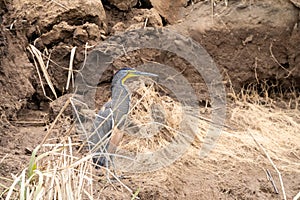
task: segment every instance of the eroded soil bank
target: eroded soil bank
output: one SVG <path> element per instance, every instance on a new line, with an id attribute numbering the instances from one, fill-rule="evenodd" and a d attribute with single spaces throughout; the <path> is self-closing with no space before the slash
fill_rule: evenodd
<path id="1" fill-rule="evenodd" d="M 239 93 L 243 89 L 256 89 L 261 97 L 271 96 L 274 100 L 279 99 L 284 100 L 277 104 L 281 109 L 297 109 L 300 83 L 300 50 L 299 3 L 295 0 L 274 1 L 270 0 L 254 1 L 227 1 L 215 1 L 214 6 L 208 1 L 169 0 L 165 1 L 149 0 L 142 1 L 134 0 L 120 1 L 116 0 L 94 1 L 63 1 L 20 0 L 10 1 L 0 0 L 0 138 L 1 150 L 0 175 L 7 177 L 11 173 L 19 173 L 24 167 L 24 161 L 29 159 L 27 148 L 32 149 L 39 144 L 44 136 L 46 127 L 53 121 L 66 99 L 66 94 L 71 93 L 73 89 L 66 89 L 71 50 L 75 47 L 74 70 L 81 69 L 86 53 L 92 51 L 93 47 L 111 36 L 146 26 L 168 28 L 192 38 L 205 48 L 216 63 L 224 79 L 224 83 L 227 88 L 228 96 L 232 97 L 233 92 Z M 222 144 L 210 159 L 198 161 L 196 157 L 189 154 L 169 168 L 156 173 L 157 180 L 153 179 L 153 175 L 135 176 L 127 183 L 138 187 L 140 180 L 144 185 L 140 193 L 141 199 L 199 199 L 231 198 L 236 199 L 281 199 L 273 191 L 272 187 L 264 177 L 264 171 L 250 159 L 255 159 L 267 166 L 268 161 L 261 161 L 253 141 L 239 132 L 234 146 L 229 135 L 225 135 Z M 199 103 L 202 107 L 209 98 L 206 87 L 200 75 L 186 62 L 172 53 L 146 49 L 134 52 L 115 61 L 99 82 L 99 97 L 97 103 L 99 107 L 109 98 L 110 81 L 115 70 L 128 66 L 135 67 L 150 60 L 171 66 L 183 74 L 196 90 Z M 286 136 L 290 142 L 281 141 L 282 137 L 276 133 L 273 139 L 280 145 L 285 145 L 283 156 L 287 156 L 286 161 L 299 162 L 299 147 L 295 133 Z M 40 80 L 41 68 L 36 68 L 30 46 L 34 46 L 42 53 L 55 93 L 51 90 L 44 76 Z M 292 171 L 291 167 L 283 173 L 286 180 L 292 180 L 287 185 L 288 198 L 299 193 L 299 170 Z M 103 194 L 113 198 L 125 198 L 120 190 L 115 193 L 104 189 Z M 287 152 L 289 148 L 296 152 L 295 156 Z M 66 120 L 73 112 L 65 113 Z M 227 169 L 226 173 L 221 169 Z M 229 148 L 228 152 L 224 153 Z"/>

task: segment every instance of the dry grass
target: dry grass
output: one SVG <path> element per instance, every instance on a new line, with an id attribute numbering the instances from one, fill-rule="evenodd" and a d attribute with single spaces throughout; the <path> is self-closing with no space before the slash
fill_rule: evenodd
<path id="1" fill-rule="evenodd" d="M 6 195 L 6 199 L 92 199 L 93 193 L 93 181 L 92 164 L 89 162 L 90 156 L 80 158 L 74 155 L 73 150 L 73 146 L 78 145 L 73 143 L 69 137 L 68 140 L 65 144 L 46 144 L 41 147 L 40 145 L 34 150 L 30 161 L 28 167 L 23 170 L 20 175 L 16 176 Z M 41 152 L 45 152 L 36 157 L 38 151 Z"/>
<path id="2" fill-rule="evenodd" d="M 40 146 L 37 147 L 27 168 L 22 171 L 21 174 L 16 176 L 6 195 L 6 199 L 12 199 L 16 198 L 25 199 L 93 199 L 93 181 L 100 179 L 93 176 L 93 171 L 94 167 L 91 161 L 92 154 L 86 156 L 81 153 L 73 152 L 75 146 L 79 147 L 81 143 L 72 143 L 71 139 L 66 132 L 66 137 L 64 137 L 56 144 L 43 144 L 50 141 L 57 140 L 54 135 L 51 134 L 53 130 L 62 126 L 60 119 L 63 112 L 72 101 L 68 100 L 63 107 L 51 126 Z M 154 82 L 148 88 L 142 80 L 140 86 L 132 96 L 132 107 L 130 111 L 130 117 L 136 125 L 141 127 L 145 126 L 143 138 L 133 139 L 129 137 L 125 137 L 121 146 L 122 148 L 126 148 L 136 152 L 145 152 L 159 148 L 168 144 L 173 138 L 179 134 L 178 129 L 182 120 L 182 105 L 169 97 L 160 95 L 154 88 Z M 157 106 L 157 112 L 161 112 L 160 121 L 154 122 L 153 115 L 158 113 L 153 113 L 153 106 Z M 132 197 L 136 198 L 138 191 L 134 194 L 134 192 L 119 180 L 118 180 Z M 115 175 L 107 169 L 111 176 Z M 36 153 L 41 154 L 35 158 Z M 159 132 L 149 133 L 154 130 Z"/>
<path id="3" fill-rule="evenodd" d="M 56 99 L 57 97 L 57 95 L 54 86 L 52 82 L 49 74 L 47 70 L 48 66 L 46 66 L 43 59 L 42 54 L 35 46 L 31 45 L 30 44 L 27 48 L 31 54 L 33 58 L 35 67 L 36 67 L 36 71 L 37 71 L 41 86 L 45 97 L 47 97 L 50 101 L 51 99 L 51 98 L 47 96 L 46 92 L 44 88 L 43 80 L 38 66 L 40 66 L 40 68 L 43 73 L 45 79 L 52 92 Z M 48 62 L 47 63 L 48 65 Z"/>
<path id="4" fill-rule="evenodd" d="M 245 144 L 249 137 L 248 133 L 254 136 L 256 141 L 266 148 L 262 154 L 277 163 L 278 170 L 288 170 L 300 173 L 299 166 L 299 146 L 300 114 L 299 107 L 300 97 L 294 88 L 289 93 L 277 91 L 272 94 L 270 86 L 264 82 L 249 85 L 237 94 L 232 90 L 230 93 L 233 100 L 230 111 L 230 126 L 237 131 L 224 131 L 225 134 L 242 139 Z M 62 113 L 62 111 L 51 127 L 44 141 L 33 152 L 27 168 L 23 169 L 18 175 L 14 175 L 11 185 L 0 197 L 5 195 L 6 199 L 95 199 L 95 183 L 99 188 L 99 183 L 94 182 L 100 178 L 95 176 L 95 170 L 91 160 L 91 155 L 85 155 L 81 152 L 74 152 L 75 147 L 79 147 L 82 143 L 74 143 L 70 137 L 57 138 L 53 136 L 48 138 Z M 136 152 L 146 152 L 158 149 L 169 144 L 173 138 L 181 134 L 178 130 L 183 119 L 182 113 L 184 109 L 180 103 L 167 96 L 163 96 L 156 90 L 158 86 L 153 83 L 146 87 L 145 82 L 141 82 L 132 97 L 132 107 L 129 118 L 139 129 L 138 138 L 136 134 L 125 136 L 121 144 L 121 148 Z M 32 44 L 28 49 L 33 57 L 36 68 L 45 96 L 47 97 L 43 87 L 41 71 L 54 96 L 57 97 L 41 53 Z M 209 121 L 198 119 L 198 131 L 196 135 L 201 144 L 209 125 Z M 70 59 L 69 73 L 66 86 L 67 90 L 73 77 L 73 59 Z M 119 182 L 134 199 L 138 197 L 139 189 L 134 193 L 129 187 Z M 214 13 L 214 5 L 220 1 L 212 0 L 212 16 Z M 55 144 L 44 144 L 46 140 L 50 141 L 59 140 Z M 278 100 L 284 104 L 284 110 L 277 106 Z M 153 118 L 153 110 L 157 110 L 158 119 Z M 300 197 L 300 192 L 296 195 L 295 199 Z M 74 57 L 75 48 L 71 52 Z M 227 6 L 229 1 L 224 1 Z M 274 95 L 280 98 L 274 99 Z M 226 149 L 228 144 L 224 144 Z"/>
<path id="5" fill-rule="evenodd" d="M 280 194 L 284 199 L 287 199 L 284 187 L 284 183 L 290 180 L 285 180 L 281 175 L 281 171 L 289 171 L 295 173 L 300 173 L 299 166 L 300 168 L 299 162 L 300 158 L 298 145 L 300 141 L 298 134 L 300 129 L 300 114 L 299 110 L 284 110 L 277 107 L 262 105 L 244 102 L 238 102 L 238 106 L 232 109 L 231 122 L 235 124 L 235 127 L 240 128 L 238 132 L 232 134 L 242 135 L 241 132 L 249 136 L 249 133 L 261 150 L 261 154 L 267 158 L 265 162 L 269 161 L 271 166 L 274 168 L 278 175 L 280 184 L 282 191 Z"/>
<path id="6" fill-rule="evenodd" d="M 45 144 L 35 150 L 31 160 L 27 168 L 23 170 L 20 174 L 15 176 L 12 185 L 6 192 L 6 199 L 54 199 L 93 199 L 95 196 L 94 190 L 95 182 L 100 177 L 95 177 L 94 167 L 91 161 L 91 155 L 83 155 L 82 153 L 74 152 L 74 146 L 79 146 L 79 143 L 73 143 L 69 137 L 64 137 L 63 141 L 58 142 L 58 144 Z M 240 139 L 246 136 L 248 132 L 254 135 L 257 141 L 264 146 L 269 155 L 274 161 L 279 171 L 284 170 L 290 170 L 299 171 L 299 165 L 295 160 L 300 159 L 297 155 L 299 154 L 296 144 L 299 139 L 297 135 L 300 128 L 300 114 L 299 110 L 293 109 L 280 109 L 274 105 L 274 101 L 269 97 L 263 96 L 252 90 L 245 90 L 235 96 L 236 101 L 233 102 L 231 110 L 230 126 L 237 131 L 224 131 L 225 135 L 234 135 Z M 130 113 L 130 117 L 134 124 L 140 127 L 146 127 L 138 138 L 134 137 L 126 136 L 122 142 L 121 147 L 131 151 L 140 152 L 152 151 L 168 144 L 173 138 L 181 133 L 177 131 L 183 118 L 182 114 L 183 108 L 181 104 L 166 96 L 161 96 L 157 89 L 156 83 L 146 84 L 141 80 L 132 97 L 132 108 Z M 210 122 L 198 119 L 199 127 L 197 136 L 202 143 Z M 285 141 L 287 134 L 295 144 L 294 149 L 288 149 L 288 145 L 284 145 L 278 140 Z M 159 123 L 155 123 L 152 113 L 153 111 L 153 105 L 161 111 L 162 117 L 157 119 Z M 128 194 L 137 198 L 139 190 L 134 194 L 133 190 L 127 186 L 123 185 Z M 38 149 L 39 155 L 35 159 L 35 154 Z M 286 156 L 291 154 L 295 159 Z M 46 141 L 53 141 L 51 137 Z M 283 179 L 283 183 L 287 180 Z"/>
<path id="7" fill-rule="evenodd" d="M 132 107 L 129 113 L 129 121 L 135 125 L 133 126 L 139 130 L 135 133 L 131 133 L 126 135 L 121 145 L 121 148 L 138 153 L 143 153 L 156 150 L 167 145 L 177 136 L 178 136 L 183 115 L 183 110 L 182 105 L 171 98 L 167 96 L 161 96 L 155 88 L 159 87 L 153 83 L 148 88 L 146 85 L 142 80 L 138 86 L 139 86 L 132 96 Z"/>
<path id="8" fill-rule="evenodd" d="M 295 88 L 288 92 L 279 92 L 263 82 L 249 85 L 237 94 L 232 90 L 229 96 L 233 100 L 230 111 L 230 126 L 237 131 L 224 131 L 224 134 L 237 135 L 236 137 L 243 138 L 243 134 L 251 133 L 257 142 L 265 147 L 264 155 L 275 162 L 279 170 L 292 170 L 299 173 L 299 150 L 297 143 L 299 144 L 300 116 L 299 106 L 300 98 Z M 92 154 L 85 155 L 81 152 L 74 152 L 74 146 L 82 148 L 82 143 L 74 143 L 69 135 L 70 130 L 65 132 L 65 137 L 58 138 L 52 135 L 52 131 L 59 121 L 63 111 L 70 102 L 68 101 L 51 126 L 43 142 L 34 150 L 27 168 L 23 169 L 18 175 L 14 175 L 10 186 L 2 195 L 9 199 L 95 199 L 95 184 L 104 188 L 104 184 L 94 183 L 100 178 L 95 176 L 95 170 L 91 160 Z M 137 153 L 144 153 L 154 151 L 170 144 L 175 137 L 183 135 L 180 125 L 185 117 L 183 113 L 186 109 L 178 102 L 167 96 L 162 96 L 158 91 L 162 89 L 153 82 L 138 81 L 131 90 L 135 91 L 132 96 L 132 107 L 128 118 L 135 126 L 130 125 L 127 130 L 133 134 L 128 134 L 123 138 L 120 148 Z M 50 88 L 52 84 L 45 65 L 39 52 L 31 45 L 30 51 L 35 58 L 35 63 L 39 74 L 39 65 Z M 201 145 L 203 141 L 210 121 L 195 115 L 197 124 L 196 135 Z M 134 198 L 138 198 L 139 189 L 135 192 L 115 177 L 122 188 Z M 68 89 L 72 78 L 72 61 L 70 65 L 67 85 Z M 283 145 L 288 137 L 294 147 L 290 149 L 290 144 Z M 284 109 L 277 107 L 278 101 L 284 103 Z M 56 140 L 59 142 L 48 145 L 43 143 Z M 85 129 L 84 137 L 88 136 L 89 129 Z M 106 169 L 110 176 L 115 176 L 110 170 Z M 279 94 L 278 99 L 272 97 Z M 92 115 L 86 117 L 93 119 Z M 288 95 L 289 100 L 285 101 Z"/>
<path id="9" fill-rule="evenodd" d="M 280 170 L 290 170 L 294 172 L 300 173 L 299 168 L 299 163 L 295 162 L 294 158 L 299 161 L 300 157 L 296 156 L 299 154 L 299 150 L 297 146 L 300 142 L 300 140 L 298 136 L 300 128 L 300 114 L 299 107 L 300 97 L 296 89 L 287 92 L 282 90 L 277 84 L 270 85 L 265 82 L 258 81 L 260 82 L 248 85 L 248 88 L 243 88 L 238 95 L 232 95 L 234 92 L 230 93 L 233 98 L 237 106 L 231 110 L 231 122 L 242 131 L 246 131 L 253 139 L 257 145 L 262 151 L 262 153 L 270 163 L 277 173 L 282 191 L 281 195 L 283 199 L 287 199 L 283 179 Z M 291 150 L 289 145 L 282 145 L 284 142 L 293 141 L 293 147 Z M 273 180 L 270 180 L 272 183 L 276 193 L 278 193 L 276 186 Z M 278 168 L 275 164 L 273 160 L 278 163 L 282 163 Z M 288 103 L 286 103 L 288 97 L 289 99 Z M 282 108 L 278 107 L 280 104 Z M 278 91 L 280 92 L 278 96 Z"/>
<path id="10" fill-rule="evenodd" d="M 95 170 L 91 160 L 92 154 L 85 155 L 81 152 L 74 152 L 74 146 L 79 147 L 83 143 L 74 143 L 69 136 L 70 131 L 68 130 L 65 137 L 60 138 L 59 143 L 49 144 L 42 144 L 36 148 L 28 165 L 28 167 L 22 170 L 19 175 L 15 175 L 11 185 L 5 192 L 6 199 L 91 199 L 95 198 L 95 186 L 104 188 L 104 184 L 94 183 L 100 178 L 95 176 Z M 300 112 L 297 106 L 292 109 L 281 109 L 276 106 L 274 99 L 269 96 L 270 92 L 266 91 L 258 92 L 257 87 L 249 87 L 236 94 L 232 91 L 230 96 L 234 100 L 231 105 L 230 114 L 231 112 L 230 123 L 232 130 L 224 131 L 224 135 L 233 135 L 242 140 L 247 136 L 245 142 L 252 138 L 246 133 L 251 133 L 255 138 L 256 142 L 265 147 L 265 151 L 269 154 L 262 152 L 268 159 L 272 159 L 278 168 L 278 173 L 282 170 L 288 170 L 300 173 L 299 168 L 299 163 L 294 160 L 299 160 L 299 150 L 296 144 L 300 143 L 298 135 L 300 128 Z M 126 135 L 123 139 L 121 144 L 121 148 L 138 153 L 142 153 L 156 150 L 169 144 L 173 138 L 183 133 L 179 129 L 184 117 L 183 113 L 184 107 L 178 102 L 167 96 L 163 96 L 158 92 L 161 88 L 153 82 L 145 81 L 140 81 L 133 84 L 136 88 L 131 88 L 134 92 L 132 96 L 132 106 L 130 112 L 129 119 L 133 122 L 135 126 L 139 127 L 138 132 Z M 201 145 L 206 134 L 206 131 L 209 126 L 209 120 L 200 117 L 194 116 L 198 127 L 196 135 L 200 142 L 195 145 Z M 56 140 L 55 135 L 51 135 L 51 131 L 58 126 L 62 112 L 60 112 L 50 129 L 43 143 Z M 139 189 L 135 192 L 118 179 L 117 184 L 124 188 L 127 193 L 134 198 L 138 198 Z M 285 141 L 288 135 L 295 145 L 291 150 L 290 145 L 283 145 L 282 141 Z M 298 105 L 299 97 L 295 91 L 292 96 L 297 97 L 290 100 L 294 105 Z M 107 170 L 111 177 L 115 177 L 108 168 Z M 227 149 L 227 143 L 219 142 Z M 235 153 L 226 152 L 234 156 Z M 282 179 L 282 186 L 286 180 Z M 129 131 L 133 127 L 129 125 Z M 62 111 L 66 108 L 63 106 Z M 105 177 L 101 178 L 105 181 Z"/>

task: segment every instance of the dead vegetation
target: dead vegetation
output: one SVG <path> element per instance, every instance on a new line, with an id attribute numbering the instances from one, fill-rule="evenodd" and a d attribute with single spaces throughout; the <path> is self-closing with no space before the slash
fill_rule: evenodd
<path id="1" fill-rule="evenodd" d="M 5 188 L 1 195 L 7 199 L 13 199 L 17 198 L 24 199 L 71 199 L 90 199 L 102 197 L 108 195 L 105 191 L 108 182 L 111 188 L 120 187 L 127 191 L 127 197 L 138 198 L 140 190 L 131 188 L 130 184 L 124 183 L 109 169 L 101 169 L 103 175 L 108 173 L 110 180 L 105 176 L 98 176 L 91 160 L 91 154 L 86 153 L 81 149 L 82 143 L 72 141 L 72 137 L 76 138 L 73 125 L 65 133 L 63 137 L 58 138 L 50 134 L 52 130 L 66 125 L 61 122 L 61 117 L 64 107 L 50 128 L 42 144 L 35 149 L 32 153 L 31 159 L 27 167 L 17 174 L 11 180 L 7 179 L 11 186 L 0 185 Z M 230 109 L 229 129 L 224 130 L 214 153 L 234 156 L 238 159 L 251 159 L 243 156 L 255 155 L 261 158 L 258 164 L 267 169 L 273 166 L 279 174 L 280 180 L 272 181 L 273 186 L 282 189 L 278 194 L 286 199 L 284 184 L 289 181 L 280 175 L 281 171 L 299 174 L 299 161 L 300 149 L 297 145 L 300 141 L 297 135 L 300 128 L 300 113 L 298 108 L 281 109 L 275 105 L 272 98 L 258 94 L 258 91 L 247 89 L 234 96 L 234 101 L 229 105 Z M 166 96 L 160 96 L 152 83 L 146 87 L 145 82 L 141 81 L 132 96 L 132 105 L 130 119 L 134 121 L 135 125 L 140 126 L 139 137 L 127 135 L 122 142 L 121 148 L 136 152 L 148 152 L 166 145 L 180 132 L 177 131 L 182 120 L 182 106 L 177 102 Z M 200 132 L 196 133 L 198 140 L 192 145 L 197 148 L 188 153 L 194 152 L 193 159 L 197 159 L 196 150 L 201 147 L 209 122 L 198 118 Z M 235 152 L 231 152 L 228 148 L 228 140 L 237 139 L 238 144 L 249 148 L 242 157 Z M 153 105 L 158 106 L 164 113 L 156 124 L 152 117 Z M 105 189 L 97 195 L 99 187 Z M 111 178 L 116 179 L 118 182 L 111 182 Z M 183 160 L 190 159 L 183 155 Z M 296 102 L 300 99 L 294 99 L 290 101 Z M 259 147 L 263 150 L 255 152 Z M 118 195 L 114 198 L 124 198 Z M 289 198 L 293 194 L 287 194 Z M 142 130 L 143 125 L 147 128 Z M 58 141 L 53 143 L 50 141 Z"/>
<path id="2" fill-rule="evenodd" d="M 207 160 L 199 161 L 198 153 L 210 123 L 208 115 L 197 119 L 197 126 L 196 140 L 185 155 L 171 166 L 155 173 L 154 177 L 149 173 L 136 175 L 117 172 L 127 178 L 124 180 L 116 176 L 111 169 L 104 169 L 96 170 L 91 160 L 91 155 L 86 151 L 84 137 L 77 135 L 72 124 L 64 119 L 63 112 L 73 99 L 67 100 L 51 125 L 41 144 L 34 149 L 30 160 L 19 173 L 0 177 L 1 198 L 12 199 L 97 199 L 101 198 L 128 199 L 148 198 L 153 197 L 151 192 L 163 193 L 169 190 L 157 189 L 163 185 L 176 185 L 180 188 L 172 187 L 170 191 L 176 196 L 179 188 L 183 190 L 185 184 L 190 184 L 179 179 L 174 183 L 172 179 L 174 172 L 179 172 L 182 167 L 188 175 L 198 177 L 201 184 L 210 183 L 215 189 L 209 188 L 216 194 L 208 197 L 233 198 L 246 198 L 248 190 L 241 190 L 249 186 L 241 185 L 233 179 L 229 180 L 225 179 L 226 183 L 222 184 L 223 178 L 220 174 L 226 171 L 235 170 L 240 167 L 250 166 L 255 173 L 247 175 L 254 183 L 258 179 L 269 187 L 264 188 L 264 185 L 254 185 L 254 194 L 249 198 L 255 198 L 258 192 L 263 199 L 272 198 L 295 199 L 299 198 L 299 171 L 300 151 L 299 146 L 300 114 L 299 107 L 300 97 L 298 92 L 294 87 L 287 91 L 258 80 L 258 83 L 247 84 L 239 93 L 230 90 L 228 96 L 231 101 L 228 105 L 229 119 L 216 147 Z M 121 148 L 137 153 L 143 153 L 160 148 L 169 144 L 174 138 L 182 133 L 178 130 L 184 117 L 182 105 L 169 97 L 160 95 L 157 91 L 158 86 L 152 83 L 146 87 L 145 82 L 139 82 L 139 86 L 133 94 L 130 118 L 138 128 L 137 134 L 127 135 L 122 142 Z M 33 45 L 28 48 L 32 54 L 41 85 L 45 85 L 40 77 L 43 75 L 52 93 L 56 97 L 52 84 L 41 54 Z M 216 181 L 204 182 L 198 175 L 196 170 L 207 172 L 215 175 Z M 81 72 L 73 70 L 71 58 L 69 67 L 66 89 L 70 87 L 72 80 L 73 72 Z M 272 172 L 274 181 L 261 175 L 260 171 Z M 198 188 L 198 179 L 195 185 L 188 185 L 187 193 Z M 6 155 L 0 160 L 1 164 L 7 159 Z M 207 187 L 205 191 L 199 193 L 198 197 L 207 192 Z M 204 114 L 210 113 L 209 107 Z M 196 172 L 189 172 L 189 167 Z M 48 96 L 43 88 L 44 96 Z M 162 197 L 154 194 L 154 198 Z M 242 176 L 240 180 L 247 179 Z M 159 117 L 154 120 L 154 115 Z M 185 172 L 180 175 L 185 177 Z M 279 189 L 273 191 L 273 187 Z M 39 74 L 40 69 L 43 74 Z M 197 168 L 192 168 L 198 164 Z M 172 199 L 172 194 L 168 198 Z M 279 175 L 278 179 L 275 173 Z"/>

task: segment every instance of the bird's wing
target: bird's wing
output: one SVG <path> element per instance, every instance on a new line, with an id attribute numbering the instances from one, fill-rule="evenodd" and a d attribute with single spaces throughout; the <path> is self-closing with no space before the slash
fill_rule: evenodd
<path id="1" fill-rule="evenodd" d="M 91 137 L 89 139 L 90 148 L 93 153 L 97 153 L 101 154 L 93 157 L 94 162 L 102 166 L 108 165 L 108 161 L 112 159 L 107 155 L 114 154 L 123 136 L 123 132 L 120 131 L 112 132 L 114 127 L 118 125 L 119 124 L 115 124 L 115 119 L 114 114 L 118 113 L 117 112 L 116 110 L 112 108 L 113 103 L 110 101 L 105 104 L 104 105 L 97 115 L 93 123 L 93 127 L 91 131 L 92 133 Z"/>
<path id="2" fill-rule="evenodd" d="M 106 144 L 107 142 L 106 140 L 110 137 L 112 129 L 114 125 L 113 114 L 111 107 L 111 102 L 107 102 L 98 113 L 93 123 L 93 126 L 91 131 L 91 135 L 89 138 L 89 144 L 90 142 L 92 148 L 95 148 L 95 146 L 104 146 L 100 144 Z"/>
<path id="3" fill-rule="evenodd" d="M 108 168 L 108 164 L 112 159 L 110 154 L 112 154 L 115 152 L 118 145 L 122 138 L 122 134 L 116 133 L 116 134 L 112 132 L 113 129 L 115 125 L 114 120 L 113 111 L 111 102 L 107 102 L 102 108 L 97 115 L 95 119 L 93 124 L 92 135 L 89 140 L 90 146 L 93 153 L 97 153 L 99 155 L 94 156 L 93 159 L 94 163 L 95 163 L 102 166 L 107 166 Z"/>

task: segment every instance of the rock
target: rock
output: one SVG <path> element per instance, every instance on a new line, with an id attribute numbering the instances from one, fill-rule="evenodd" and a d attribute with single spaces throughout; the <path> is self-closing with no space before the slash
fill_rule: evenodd
<path id="1" fill-rule="evenodd" d="M 81 27 L 77 27 L 74 32 L 73 35 L 74 40 L 78 41 L 83 44 L 87 42 L 89 37 L 88 32 L 84 29 Z"/>
<path id="2" fill-rule="evenodd" d="M 114 5 L 115 6 L 119 9 L 123 11 L 125 11 L 129 10 L 137 4 L 138 0 L 108 0 L 110 4 Z"/>
<path id="3" fill-rule="evenodd" d="M 19 17 L 20 21 L 17 20 L 16 24 L 20 26 L 22 21 L 26 20 L 29 26 L 35 27 L 35 34 L 38 34 L 48 32 L 50 28 L 59 23 L 63 21 L 67 22 L 70 25 L 81 25 L 87 22 L 93 23 L 101 27 L 104 23 L 106 16 L 105 11 L 101 2 L 101 1 L 88 0 L 82 1 L 78 0 L 70 1 L 66 0 L 62 0 L 57 3 L 56 1 L 30 0 L 18 0 L 14 2 L 14 6 L 16 11 L 16 15 Z M 26 10 L 26 12 L 23 11 Z"/>
<path id="4" fill-rule="evenodd" d="M 172 24 L 179 20 L 181 17 L 182 13 L 181 11 L 187 1 L 185 0 L 167 0 L 163 1 L 159 0 L 150 0 L 151 3 L 154 9 L 156 9 L 160 15 L 164 17 L 167 22 Z"/>
<path id="5" fill-rule="evenodd" d="M 84 50 L 86 42 L 90 45 L 95 45 L 101 41 L 101 33 L 106 33 L 107 26 L 105 25 L 106 15 L 103 7 L 101 1 L 87 0 L 83 1 L 77 0 L 71 1 L 67 0 L 55 1 L 31 0 L 17 0 L 13 2 L 16 18 L 14 26 L 25 33 L 29 43 L 33 43 L 42 53 L 46 48 L 47 52 L 51 52 L 51 60 L 54 62 L 49 62 L 48 71 L 55 88 L 62 94 L 65 93 L 65 86 L 68 73 L 65 69 L 69 66 L 70 58 L 70 53 L 73 47 L 77 47 L 73 64 L 74 64 L 74 70 L 80 68 L 80 64 L 84 58 Z M 44 96 L 41 92 L 37 92 L 40 99 Z M 47 62 L 45 58 L 44 62 Z"/>
<path id="6" fill-rule="evenodd" d="M 72 94 L 67 94 L 65 95 L 64 95 L 55 100 L 50 103 L 50 116 L 49 116 L 51 120 L 55 119 L 56 117 L 59 113 L 66 103 L 72 96 Z M 65 110 L 64 109 L 63 114 L 67 116 L 71 116 L 73 114 L 73 110 L 71 104 L 69 104 Z"/>
<path id="7" fill-rule="evenodd" d="M 111 32 L 114 33 L 119 33 L 125 30 L 126 29 L 126 25 L 122 22 L 117 22 L 112 28 Z"/>
<path id="8" fill-rule="evenodd" d="M 93 40 L 99 38 L 100 38 L 101 29 L 100 31 L 99 28 L 96 24 L 90 23 L 87 22 L 87 23 L 83 25 L 83 28 L 86 29 L 86 30 L 88 34 L 88 38 Z"/>
<path id="9" fill-rule="evenodd" d="M 147 19 L 147 23 L 146 26 L 151 27 L 162 27 L 163 25 L 163 23 L 161 18 L 159 14 L 156 9 L 152 8 L 150 10 L 146 9 L 138 9 L 136 13 L 135 11 L 134 14 L 133 20 L 137 22 L 145 22 Z"/>
<path id="10" fill-rule="evenodd" d="M 112 27 L 111 32 L 114 33 L 121 33 L 119 32 L 125 31 L 143 28 L 144 26 L 149 27 L 162 27 L 163 25 L 162 19 L 156 9 L 153 8 L 149 9 L 139 9 L 133 8 L 130 14 L 131 19 L 126 24 L 123 22 L 118 22 Z"/>
<path id="11" fill-rule="evenodd" d="M 149 13 L 147 17 L 149 18 L 148 24 L 153 27 L 162 27 L 163 25 L 162 19 L 159 14 L 157 10 L 153 8 L 151 8 Z"/>
<path id="12" fill-rule="evenodd" d="M 299 10 L 288 1 L 282 1 L 275 4 L 268 0 L 262 0 L 250 6 L 246 6 L 241 9 L 241 3 L 233 1 L 228 7 L 222 6 L 215 6 L 215 17 L 212 21 L 211 12 L 211 6 L 202 2 L 195 4 L 193 15 L 188 14 L 184 22 L 172 26 L 176 31 L 189 36 L 201 44 L 212 57 L 221 71 L 225 71 L 226 75 L 231 80 L 226 83 L 232 84 L 234 89 L 238 91 L 244 86 L 251 83 L 257 84 L 258 80 L 263 80 L 273 81 L 285 88 L 291 87 L 293 85 L 296 87 L 300 85 L 300 64 L 299 43 L 300 45 L 299 29 L 294 25 L 298 23 Z"/>
<path id="13" fill-rule="evenodd" d="M 73 33 L 76 28 L 75 26 L 72 26 L 67 23 L 68 22 L 63 21 L 63 22 L 53 26 L 53 29 L 46 33 L 41 35 L 41 37 L 37 39 L 42 41 L 43 45 L 49 46 L 49 45 L 57 43 L 58 41 L 70 39 L 73 37 Z"/>
<path id="14" fill-rule="evenodd" d="M 300 8 L 300 0 L 290 0 L 296 7 Z"/>
<path id="15" fill-rule="evenodd" d="M 127 31 L 138 29 L 140 29 L 144 27 L 144 22 L 140 22 L 140 23 L 131 24 L 126 30 Z"/>

